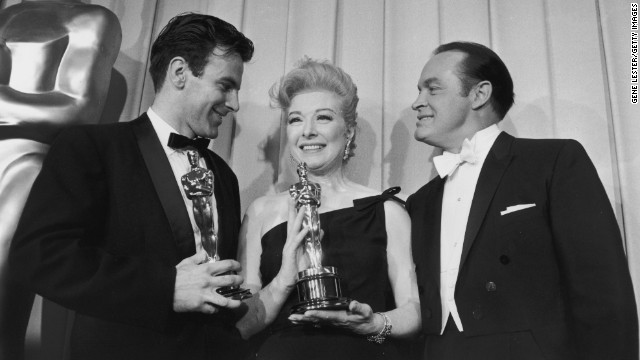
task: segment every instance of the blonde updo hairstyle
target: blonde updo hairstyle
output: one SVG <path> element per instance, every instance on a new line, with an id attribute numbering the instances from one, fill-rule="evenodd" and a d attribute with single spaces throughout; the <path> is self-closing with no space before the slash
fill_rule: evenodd
<path id="1" fill-rule="evenodd" d="M 347 160 L 354 155 L 356 131 L 357 127 L 357 112 L 356 110 L 359 99 L 357 95 L 357 88 L 348 74 L 340 68 L 326 61 L 315 60 L 306 57 L 297 64 L 295 68 L 281 78 L 279 82 L 273 85 L 269 92 L 273 106 L 286 110 L 290 107 L 292 99 L 297 95 L 307 92 L 324 90 L 336 94 L 341 100 L 341 112 L 348 130 L 352 130 L 353 134 L 349 147 Z"/>

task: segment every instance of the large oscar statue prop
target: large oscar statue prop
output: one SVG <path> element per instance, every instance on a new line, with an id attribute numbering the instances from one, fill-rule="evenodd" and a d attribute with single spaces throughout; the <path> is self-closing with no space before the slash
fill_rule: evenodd
<path id="1" fill-rule="evenodd" d="M 191 171 L 181 177 L 181 181 L 187 198 L 191 200 L 193 204 L 193 213 L 196 224 L 200 230 L 201 236 L 201 244 L 207 255 L 206 262 L 215 262 L 220 260 L 217 247 L 219 240 L 214 227 L 213 211 L 211 198 L 213 191 L 213 174 L 211 170 L 199 167 L 199 155 L 197 151 L 189 150 L 187 153 L 191 167 Z M 242 300 L 252 296 L 250 290 L 241 288 L 237 286 L 218 288 L 217 292 L 223 296 L 237 300 Z"/>
<path id="2" fill-rule="evenodd" d="M 297 287 L 299 302 L 291 308 L 291 313 L 303 313 L 308 310 L 337 310 L 348 309 L 349 299 L 342 296 L 340 278 L 335 267 L 327 266 L 322 266 L 322 253 L 320 233 L 320 221 L 318 211 L 320 205 L 321 191 L 321 185 L 307 181 L 307 163 L 301 163 L 296 167 L 300 182 L 291 186 L 289 190 L 291 197 L 295 199 L 297 209 L 304 212 L 303 225 L 308 227 L 309 231 L 304 241 L 305 256 L 309 259 L 311 267 L 298 273 Z"/>

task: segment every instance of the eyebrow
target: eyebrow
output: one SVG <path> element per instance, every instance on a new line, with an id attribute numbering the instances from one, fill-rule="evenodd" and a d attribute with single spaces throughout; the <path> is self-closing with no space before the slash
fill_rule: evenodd
<path id="1" fill-rule="evenodd" d="M 330 108 L 322 108 L 315 110 L 314 114 L 322 111 L 329 111 L 335 114 L 337 113 L 332 109 Z M 299 111 L 293 111 L 288 113 L 290 114 L 288 115 L 294 115 L 294 114 L 298 115 L 302 115 L 303 114 Z"/>
<path id="2" fill-rule="evenodd" d="M 239 89 L 240 87 L 238 83 L 233 77 L 226 76 L 221 78 L 220 79 L 219 77 L 218 82 L 226 82 L 231 84 L 234 88 Z"/>
<path id="3" fill-rule="evenodd" d="M 431 77 L 418 84 L 418 88 L 419 90 L 421 86 L 423 87 L 427 87 L 434 83 L 438 83 L 439 81 L 439 79 L 435 77 Z"/>

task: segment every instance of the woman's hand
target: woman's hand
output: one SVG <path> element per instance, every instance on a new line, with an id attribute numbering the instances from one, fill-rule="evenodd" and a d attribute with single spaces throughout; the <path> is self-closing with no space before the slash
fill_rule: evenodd
<path id="1" fill-rule="evenodd" d="M 309 230 L 308 228 L 302 226 L 304 215 L 304 211 L 296 211 L 295 202 L 293 199 L 289 199 L 289 206 L 287 229 L 287 238 L 283 248 L 281 269 L 274 280 L 279 286 L 290 291 L 295 287 L 296 280 L 298 272 L 309 267 L 309 261 L 304 253 L 304 247 L 302 243 Z"/>
<path id="2" fill-rule="evenodd" d="M 354 300 L 350 302 L 348 310 L 335 311 L 329 310 L 313 310 L 307 311 L 303 314 L 292 314 L 288 319 L 295 324 L 311 324 L 317 327 L 330 326 L 345 329 L 360 335 L 366 335 L 375 334 L 381 331 L 384 326 L 384 321 L 383 317 L 374 313 L 368 304 L 360 303 Z"/>

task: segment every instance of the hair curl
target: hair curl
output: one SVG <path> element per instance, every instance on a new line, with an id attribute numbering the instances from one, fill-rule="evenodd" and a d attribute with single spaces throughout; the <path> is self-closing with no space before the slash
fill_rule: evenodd
<path id="1" fill-rule="evenodd" d="M 295 68 L 280 79 L 280 81 L 273 85 L 269 92 L 273 106 L 286 110 L 290 107 L 293 98 L 299 94 L 316 90 L 322 90 L 334 93 L 340 98 L 341 102 L 340 110 L 346 125 L 347 129 L 353 131 L 353 135 L 349 146 L 348 157 L 354 156 L 354 151 L 356 147 L 355 141 L 357 125 L 357 106 L 359 99 L 357 93 L 357 88 L 350 76 L 341 68 L 332 64 L 325 60 L 316 60 L 306 57 L 297 63 Z"/>

